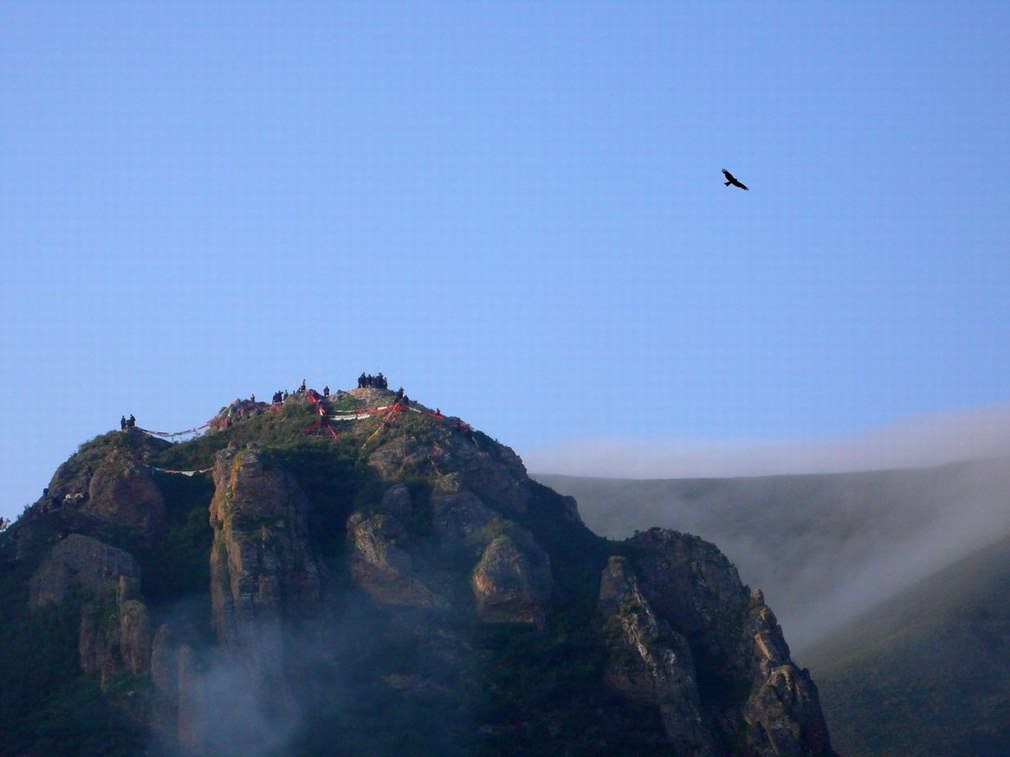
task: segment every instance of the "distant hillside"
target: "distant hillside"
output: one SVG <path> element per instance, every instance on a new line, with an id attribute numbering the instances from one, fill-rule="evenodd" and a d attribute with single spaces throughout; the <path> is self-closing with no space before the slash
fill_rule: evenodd
<path id="1" fill-rule="evenodd" d="M 861 612 L 911 586 L 933 572 L 1010 533 L 1010 460 L 999 459 L 951 464 L 932 468 L 817 475 L 778 476 L 726 479 L 640 480 L 597 479 L 538 474 L 533 477 L 563 494 L 575 497 L 587 526 L 602 535 L 620 539 L 655 524 L 697 534 L 718 544 L 739 568 L 743 581 L 763 589 L 795 648 L 802 649 Z"/>
<path id="2" fill-rule="evenodd" d="M 813 668 L 836 747 L 845 755 L 893 754 L 910 755 L 1010 755 L 1010 539 L 1005 539 L 933 575 L 906 592 L 848 624 L 806 653 L 803 660 Z"/>

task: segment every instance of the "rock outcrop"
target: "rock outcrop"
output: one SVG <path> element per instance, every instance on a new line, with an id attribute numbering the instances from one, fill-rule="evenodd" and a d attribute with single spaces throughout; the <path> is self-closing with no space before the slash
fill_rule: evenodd
<path id="1" fill-rule="evenodd" d="M 420 574 L 415 560 L 400 544 L 406 540 L 406 532 L 402 524 L 394 515 L 380 512 L 366 518 L 362 513 L 356 512 L 349 519 L 347 524 L 349 539 L 352 545 L 351 560 L 351 570 L 353 579 L 377 604 L 420 607 L 446 607 L 446 601 L 427 586 Z M 392 501 L 404 505 L 403 497 L 397 497 Z"/>
<path id="2" fill-rule="evenodd" d="M 679 754 L 716 755 L 722 750 L 703 714 L 690 647 L 686 639 L 671 629 L 668 622 L 658 617 L 639 588 L 637 579 L 626 558 L 612 556 L 602 577 L 598 605 L 604 633 L 611 652 L 605 683 L 631 700 L 651 704 L 659 708 L 667 738 Z"/>
<path id="3" fill-rule="evenodd" d="M 455 434 L 445 431 L 422 444 L 409 435 L 395 436 L 369 454 L 368 464 L 383 481 L 395 482 L 368 512 L 355 512 L 346 523 L 351 549 L 350 566 L 355 581 L 378 604 L 473 611 L 484 621 L 544 625 L 549 603 L 551 583 L 549 558 L 532 535 L 514 520 L 526 511 L 530 495 L 525 469 L 515 452 L 486 440 L 482 447 L 472 432 Z M 413 502 L 407 487 L 394 481 L 406 471 L 427 471 L 432 478 L 433 490 L 426 503 Z M 420 519 L 430 522 L 430 530 L 439 545 L 434 557 L 425 545 L 428 536 L 411 533 L 404 524 Z M 467 587 L 460 587 L 457 579 L 431 564 L 438 561 L 471 566 Z"/>
<path id="4" fill-rule="evenodd" d="M 122 577 L 114 598 L 102 597 L 83 605 L 79 640 L 80 668 L 86 673 L 99 672 L 103 682 L 112 674 L 127 673 L 139 675 L 147 672 L 149 668 L 151 637 L 148 610 L 140 598 L 139 586 L 135 580 Z"/>
<path id="5" fill-rule="evenodd" d="M 740 581 L 735 569 L 717 548 L 694 536 L 653 528 L 630 539 L 632 560 L 612 559 L 601 582 L 600 608 L 610 639 L 612 655 L 608 678 L 614 688 L 634 698 L 651 698 L 660 708 L 673 746 L 697 738 L 698 712 L 723 746 L 717 749 L 709 741 L 697 750 L 736 751 L 744 744 L 751 754 L 833 754 L 816 689 L 807 671 L 792 663 L 781 630 L 759 591 L 751 592 Z"/>
<path id="6" fill-rule="evenodd" d="M 497 516 L 495 512 L 484 504 L 477 496 L 470 492 L 455 488 L 437 491 L 431 498 L 433 529 L 436 535 L 447 548 L 479 543 L 482 532 Z"/>
<path id="7" fill-rule="evenodd" d="M 150 709 L 149 722 L 159 744 L 159 752 L 180 753 L 186 757 L 211 754 L 208 743 L 206 721 L 209 695 L 204 674 L 198 667 L 196 654 L 190 645 L 178 638 L 168 624 L 159 627 L 152 640 L 149 669 L 150 678 L 155 690 Z"/>
<path id="8" fill-rule="evenodd" d="M 305 523 L 309 503 L 296 481 L 281 466 L 269 463 L 255 446 L 240 449 L 230 448 L 217 454 L 213 474 L 216 489 L 210 505 L 210 524 L 215 529 L 211 557 L 211 595 L 213 620 L 222 652 L 235 671 L 232 677 L 238 686 L 249 688 L 270 705 L 267 719 L 280 722 L 297 717 L 298 708 L 286 674 L 284 631 L 285 620 L 293 621 L 314 612 L 320 598 L 320 572 Z M 195 713 L 187 703 L 200 700 L 201 693 L 193 682 L 180 687 L 179 710 L 180 741 L 195 740 L 200 730 L 193 727 Z M 179 660 L 185 667 L 180 680 L 189 681 L 190 655 L 187 651 Z"/>
<path id="9" fill-rule="evenodd" d="M 311 612 L 318 604 L 320 596 L 320 571 L 309 538 L 306 522 L 308 501 L 296 481 L 279 466 L 268 464 L 256 448 L 225 450 L 218 454 L 213 473 L 216 490 L 210 506 L 210 523 L 215 531 L 211 559 L 211 593 L 214 623 L 222 645 L 254 662 L 272 668 L 279 668 L 281 655 L 280 624 L 285 617 L 296 618 Z"/>
<path id="10" fill-rule="evenodd" d="M 368 463 L 385 481 L 394 482 L 406 470 L 428 469 L 436 475 L 443 490 L 456 489 L 471 492 L 504 513 L 517 514 L 525 512 L 530 497 L 529 482 L 524 465 L 518 456 L 512 450 L 487 440 L 482 447 L 472 434 L 445 435 L 424 445 L 406 436 L 393 438 L 368 455 Z"/>
<path id="11" fill-rule="evenodd" d="M 550 565 L 548 557 L 529 534 L 517 528 L 512 528 L 510 533 L 504 533 L 494 537 L 483 550 L 481 557 L 473 572 L 471 581 L 478 613 L 482 619 L 493 622 L 531 623 L 541 627 L 545 624 L 550 596 Z"/>
<path id="12" fill-rule="evenodd" d="M 140 580 L 140 569 L 131 555 L 124 550 L 110 546 L 90 537 L 74 533 L 54 544 L 47 558 L 34 574 L 30 582 L 30 604 L 34 607 L 40 607 L 50 603 L 61 603 L 70 588 L 78 587 L 92 597 L 114 595 L 118 588 L 120 579 Z"/>
<path id="13" fill-rule="evenodd" d="M 83 510 L 102 519 L 128 528 L 132 531 L 151 537 L 162 529 L 165 517 L 165 506 L 161 493 L 153 481 L 147 467 L 126 450 L 114 450 L 96 467 L 88 482 L 88 496 L 82 506 Z"/>
<path id="14" fill-rule="evenodd" d="M 148 610 L 140 596 L 140 569 L 129 553 L 80 534 L 70 534 L 55 545 L 30 581 L 30 604 L 35 607 L 63 603 L 73 589 L 78 590 L 83 597 L 78 646 L 81 670 L 87 673 L 99 673 L 103 684 L 110 675 L 125 673 L 137 675 L 148 672 L 151 639 Z"/>
<path id="15" fill-rule="evenodd" d="M 166 447 L 167 443 L 153 439 L 138 431 L 121 434 L 108 434 L 82 446 L 81 450 L 58 468 L 38 505 L 41 512 L 66 510 L 87 515 L 129 531 L 148 541 L 156 537 L 163 529 L 166 512 L 163 496 L 151 476 L 147 462 L 157 451 Z"/>

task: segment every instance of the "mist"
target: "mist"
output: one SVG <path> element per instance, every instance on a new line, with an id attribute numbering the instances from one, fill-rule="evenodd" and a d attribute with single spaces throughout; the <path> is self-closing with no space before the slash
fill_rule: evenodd
<path id="1" fill-rule="evenodd" d="M 909 418 L 847 437 L 769 442 L 723 441 L 630 441 L 598 439 L 574 440 L 523 450 L 523 458 L 531 472 L 579 476 L 644 479 L 755 476 L 787 474 L 843 472 L 933 466 L 955 461 L 1010 456 L 1010 403 L 965 410 L 939 413 Z"/>
<path id="2" fill-rule="evenodd" d="M 737 566 L 744 582 L 763 589 L 793 648 L 800 651 L 946 566 L 1010 534 L 1010 407 L 1001 407 L 918 419 L 872 431 L 862 436 L 810 445 L 790 444 L 745 447 L 672 445 L 570 445 L 529 459 L 534 470 L 624 477 L 620 479 L 572 478 L 538 473 L 536 477 L 564 494 L 575 495 L 586 524 L 606 537 L 622 538 L 655 525 L 697 534 L 717 544 Z"/>

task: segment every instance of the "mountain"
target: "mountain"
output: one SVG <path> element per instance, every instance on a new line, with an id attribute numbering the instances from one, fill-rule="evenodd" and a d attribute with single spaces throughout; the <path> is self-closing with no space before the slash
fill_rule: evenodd
<path id="1" fill-rule="evenodd" d="M 693 535 L 655 528 L 618 542 L 597 536 L 582 523 L 575 501 L 529 479 L 516 453 L 465 423 L 381 389 L 361 388 L 326 397 L 305 389 L 276 404 L 236 401 L 217 414 L 202 437 L 171 445 L 136 427 L 95 437 L 58 468 L 42 498 L 0 535 L 0 753 L 21 755 L 76 754 L 254 755 L 259 754 L 833 754 L 814 682 L 792 659 L 778 623 L 759 590 L 749 590 L 717 547 Z"/>
<path id="2" fill-rule="evenodd" d="M 955 463 L 929 468 L 847 473 L 716 479 L 646 480 L 597 479 L 535 474 L 536 480 L 578 500 L 585 521 L 596 533 L 619 539 L 654 525 L 690 532 L 717 543 L 739 569 L 745 581 L 761 586 L 778 613 L 795 646 L 802 650 L 856 615 L 910 587 L 937 570 L 1010 533 L 1010 459 L 997 459 Z"/>
<path id="3" fill-rule="evenodd" d="M 843 627 L 804 654 L 816 672 L 834 741 L 843 754 L 964 755 L 1010 755 L 1010 595 L 1010 537 L 951 565 Z"/>

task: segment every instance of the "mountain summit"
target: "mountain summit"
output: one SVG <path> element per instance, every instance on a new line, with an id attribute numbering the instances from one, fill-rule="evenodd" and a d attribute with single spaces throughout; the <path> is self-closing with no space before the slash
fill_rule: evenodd
<path id="1" fill-rule="evenodd" d="M 515 452 L 466 424 L 381 387 L 365 386 L 328 396 L 305 388 L 273 403 L 235 401 L 211 420 L 204 435 L 174 444 L 138 427 L 98 436 L 59 467 L 42 497 L 0 536 L 0 682 L 0 753 L 303 754 L 833 754 L 815 686 L 807 672 L 795 665 L 774 614 L 714 545 L 677 531 L 652 529 L 620 542 L 597 537 L 582 524 L 575 501 L 531 480 Z"/>

